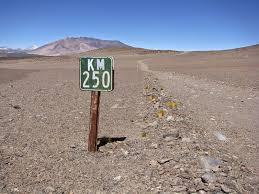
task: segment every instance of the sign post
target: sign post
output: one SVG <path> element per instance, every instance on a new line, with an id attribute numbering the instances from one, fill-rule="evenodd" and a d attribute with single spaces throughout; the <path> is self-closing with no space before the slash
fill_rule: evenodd
<path id="1" fill-rule="evenodd" d="M 96 142 L 97 144 L 98 129 L 99 111 L 100 92 L 101 91 L 92 91 L 91 94 L 91 99 L 90 116 L 89 132 L 88 145 L 88 151 L 93 152 L 97 151 L 97 147 Z"/>
<path id="2" fill-rule="evenodd" d="M 114 82 L 114 69 L 113 58 L 109 57 L 85 57 L 80 59 L 80 89 L 86 91 L 91 91 L 91 95 L 90 118 L 89 130 L 88 147 L 88 151 L 93 152 L 97 151 L 97 143 L 98 129 L 99 111 L 100 95 L 101 91 L 112 91 L 114 87 L 113 80 Z"/>

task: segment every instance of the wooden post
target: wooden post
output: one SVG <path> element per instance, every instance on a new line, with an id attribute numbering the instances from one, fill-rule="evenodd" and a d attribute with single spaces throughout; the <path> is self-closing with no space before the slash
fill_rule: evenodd
<path id="1" fill-rule="evenodd" d="M 91 99 L 90 116 L 89 134 L 88 143 L 88 151 L 93 152 L 97 151 L 97 141 L 98 129 L 99 111 L 100 93 L 100 91 L 92 91 L 91 94 Z"/>

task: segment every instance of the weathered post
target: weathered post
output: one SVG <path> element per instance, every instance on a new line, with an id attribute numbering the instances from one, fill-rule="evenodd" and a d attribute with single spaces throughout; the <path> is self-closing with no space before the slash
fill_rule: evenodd
<path id="1" fill-rule="evenodd" d="M 91 98 L 90 115 L 89 133 L 88 144 L 88 151 L 93 152 L 97 151 L 97 141 L 98 129 L 99 113 L 99 109 L 100 95 L 100 91 L 92 91 L 91 94 Z"/>

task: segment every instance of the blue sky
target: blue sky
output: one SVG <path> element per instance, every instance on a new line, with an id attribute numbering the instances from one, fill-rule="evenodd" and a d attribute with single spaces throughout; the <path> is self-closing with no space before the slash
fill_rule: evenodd
<path id="1" fill-rule="evenodd" d="M 259 43 L 259 0 L 90 0 L 0 0 L 0 46 L 16 47 L 25 48 L 35 44 L 39 46 L 55 40 L 73 36 L 83 36 L 107 39 L 119 40 L 133 46 L 158 49 L 197 50 L 224 49 L 245 46 Z"/>

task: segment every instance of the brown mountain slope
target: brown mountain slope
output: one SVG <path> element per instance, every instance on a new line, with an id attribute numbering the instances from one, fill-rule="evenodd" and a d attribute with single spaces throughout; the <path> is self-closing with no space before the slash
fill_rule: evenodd
<path id="1" fill-rule="evenodd" d="M 129 46 L 119 41 L 111 40 L 104 40 L 85 37 L 74 38 L 72 37 L 73 38 L 68 38 L 59 40 L 45 45 L 38 48 L 30 52 L 30 54 L 34 54 L 50 56 L 55 56 L 64 55 L 83 52 L 97 49 L 102 48 L 123 47 L 129 47 Z"/>

